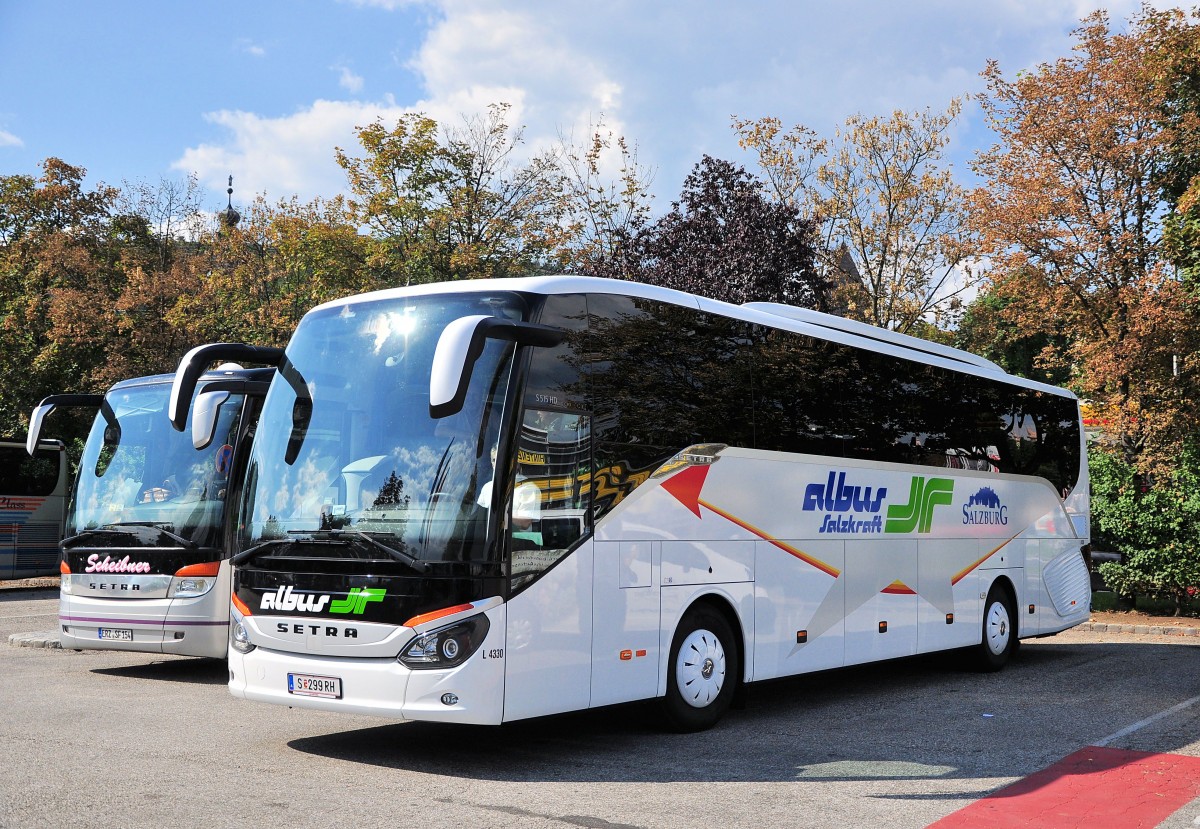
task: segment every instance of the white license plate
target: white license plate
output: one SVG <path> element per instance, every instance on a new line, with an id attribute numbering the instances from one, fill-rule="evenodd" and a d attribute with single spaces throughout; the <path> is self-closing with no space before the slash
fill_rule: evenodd
<path id="1" fill-rule="evenodd" d="M 290 694 L 325 698 L 338 699 L 342 698 L 342 690 L 341 679 L 335 677 L 288 673 L 288 690 Z"/>
<path id="2" fill-rule="evenodd" d="M 98 637 L 100 640 L 121 641 L 133 641 L 133 633 L 131 629 L 98 628 Z"/>

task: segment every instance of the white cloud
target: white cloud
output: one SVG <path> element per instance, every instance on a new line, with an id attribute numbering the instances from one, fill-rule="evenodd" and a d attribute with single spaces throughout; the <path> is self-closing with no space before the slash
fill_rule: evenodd
<path id="1" fill-rule="evenodd" d="M 265 57 L 267 53 L 266 48 L 246 38 L 242 38 L 237 41 L 238 49 L 242 52 L 257 58 Z"/>
<path id="2" fill-rule="evenodd" d="M 339 74 L 339 86 L 353 94 L 361 92 L 364 86 L 364 78 L 343 65 L 330 67 Z"/>
<path id="3" fill-rule="evenodd" d="M 294 194 L 306 199 L 318 196 L 328 197 L 345 190 L 345 178 L 334 157 L 334 147 L 340 147 L 353 155 L 358 145 L 354 127 L 367 125 L 378 118 L 393 122 L 406 110 L 390 101 L 382 104 L 318 100 L 310 107 L 287 116 L 273 118 L 245 112 L 225 110 L 205 115 L 206 119 L 228 130 L 232 134 L 228 141 L 188 148 L 172 167 L 185 173 L 195 173 L 204 185 L 224 191 L 227 176 L 233 174 L 241 194 L 265 192 L 273 199 Z"/>
<path id="4" fill-rule="evenodd" d="M 206 183 L 221 180 L 230 172 L 276 194 L 331 195 L 342 190 L 345 181 L 332 159 L 333 146 L 354 147 L 353 126 L 418 110 L 450 127 L 500 101 L 511 104 L 510 123 L 523 126 L 530 153 L 552 145 L 564 132 L 582 141 L 598 119 L 637 148 L 642 162 L 657 169 L 655 187 L 661 204 L 676 197 L 683 179 L 704 153 L 752 166 L 752 157 L 738 149 L 730 118 L 775 115 L 786 124 L 803 124 L 828 137 L 850 114 L 887 114 L 894 110 L 944 109 L 953 97 L 984 90 L 979 74 L 990 57 L 998 60 L 1006 76 L 1070 53 L 1072 28 L 1100 3 L 1087 0 L 999 0 L 994 4 L 917 0 L 895 4 L 858 0 L 822 5 L 780 2 L 753 5 L 564 0 L 552 4 L 530 0 L 344 0 L 359 5 L 394 10 L 429 6 L 421 45 L 403 61 L 424 87 L 420 99 L 376 104 L 321 101 L 285 117 L 222 110 L 207 117 L 230 131 L 229 139 L 189 149 L 175 166 L 198 172 Z M 958 170 L 977 144 L 989 143 L 977 109 L 968 108 L 955 135 Z M 1141 0 L 1113 0 L 1105 4 L 1116 26 L 1136 12 Z M 366 80 L 339 64 L 340 84 L 352 96 L 361 92 Z"/>
<path id="5" fill-rule="evenodd" d="M 4 130 L 0 130 L 0 147 L 24 147 L 24 142 L 17 136 Z"/>

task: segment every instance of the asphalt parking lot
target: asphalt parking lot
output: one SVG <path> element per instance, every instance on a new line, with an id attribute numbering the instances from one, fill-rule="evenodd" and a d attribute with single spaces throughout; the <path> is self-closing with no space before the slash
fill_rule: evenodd
<path id="1" fill-rule="evenodd" d="M 702 735 L 677 735 L 660 732 L 653 705 L 624 706 L 491 728 L 438 726 L 289 709 L 234 700 L 226 693 L 223 661 L 9 646 L 9 634 L 54 628 L 55 591 L 0 591 L 0 668 L 3 678 L 0 749 L 10 762 L 0 781 L 0 827 L 377 827 L 773 827 L 927 827 L 1020 780 L 1049 791 L 1036 775 L 1085 750 L 1153 760 L 1186 775 L 1200 759 L 1200 638 L 1082 631 L 1025 643 L 1015 663 L 996 675 L 968 674 L 946 656 L 922 657 L 752 686 L 747 706 Z M 1200 817 L 1200 798 L 1184 796 L 1156 825 L 1170 829 L 1194 826 Z"/>

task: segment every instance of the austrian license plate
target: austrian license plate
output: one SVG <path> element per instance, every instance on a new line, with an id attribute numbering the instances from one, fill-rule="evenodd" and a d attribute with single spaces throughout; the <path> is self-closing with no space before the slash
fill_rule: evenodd
<path id="1" fill-rule="evenodd" d="M 325 698 L 338 699 L 342 698 L 342 690 L 341 679 L 335 677 L 288 673 L 288 690 L 290 694 Z"/>
<path id="2" fill-rule="evenodd" d="M 103 628 L 98 629 L 98 640 L 121 641 L 133 641 L 133 633 L 131 629 L 125 629 Z"/>

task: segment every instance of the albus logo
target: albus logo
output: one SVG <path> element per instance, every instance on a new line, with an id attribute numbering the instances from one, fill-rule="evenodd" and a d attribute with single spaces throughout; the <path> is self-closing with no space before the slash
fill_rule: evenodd
<path id="1" fill-rule="evenodd" d="M 262 610 L 270 610 L 314 612 L 320 612 L 331 599 L 329 595 L 297 594 L 293 593 L 293 588 L 289 585 L 278 588 L 274 593 L 263 594 L 260 606 Z"/>

